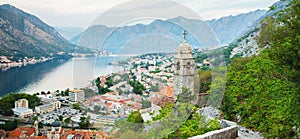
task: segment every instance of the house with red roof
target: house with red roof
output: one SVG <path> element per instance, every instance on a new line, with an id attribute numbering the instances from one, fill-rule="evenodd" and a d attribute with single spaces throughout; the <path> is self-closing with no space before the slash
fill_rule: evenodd
<path id="1" fill-rule="evenodd" d="M 7 138 L 29 138 L 34 136 L 35 134 L 35 128 L 33 127 L 19 127 L 13 130 L 14 131 L 9 131 L 7 132 L 8 136 Z"/>

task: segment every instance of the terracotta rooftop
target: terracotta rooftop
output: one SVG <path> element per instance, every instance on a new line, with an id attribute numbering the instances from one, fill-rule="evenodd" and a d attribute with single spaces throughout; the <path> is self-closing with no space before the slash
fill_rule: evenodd
<path id="1" fill-rule="evenodd" d="M 160 93 L 165 96 L 170 98 L 174 98 L 174 88 L 170 86 L 165 86 L 164 89 L 161 90 Z"/>
<path id="2" fill-rule="evenodd" d="M 47 137 L 45 136 L 32 136 L 34 137 L 30 137 L 30 139 L 47 139 Z"/>
<path id="3" fill-rule="evenodd" d="M 15 129 L 16 130 L 10 131 L 8 133 L 8 137 L 20 137 L 20 136 L 22 132 L 22 131 L 26 133 L 25 134 L 28 136 L 30 136 L 35 132 L 35 128 L 31 127 L 19 127 Z"/>

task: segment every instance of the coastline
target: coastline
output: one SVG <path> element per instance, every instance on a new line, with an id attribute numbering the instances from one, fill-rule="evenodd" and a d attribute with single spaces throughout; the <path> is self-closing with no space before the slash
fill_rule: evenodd
<path id="1" fill-rule="evenodd" d="M 51 58 L 41 57 L 43 58 L 35 59 L 36 58 L 23 59 L 23 61 L 21 62 L 12 61 L 8 60 L 5 61 L 1 61 L 0 65 L 0 69 L 3 71 L 4 71 L 8 70 L 12 68 L 25 66 L 30 65 L 38 64 L 39 63 L 43 63 L 53 59 L 55 58 Z M 4 59 L 2 58 L 1 58 L 1 60 Z M 0 56 L 2 57 L 4 56 Z"/>

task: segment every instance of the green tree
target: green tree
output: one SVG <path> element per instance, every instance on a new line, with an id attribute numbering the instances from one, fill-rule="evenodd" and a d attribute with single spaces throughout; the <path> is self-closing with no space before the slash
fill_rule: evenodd
<path id="1" fill-rule="evenodd" d="M 58 119 L 59 121 L 63 121 L 63 116 L 61 115 L 59 115 Z"/>
<path id="2" fill-rule="evenodd" d="M 18 127 L 20 125 L 20 121 L 16 119 L 15 120 L 4 123 L 6 124 L 1 124 L 0 127 L 0 129 L 2 129 L 6 131 L 11 131 Z"/>
<path id="3" fill-rule="evenodd" d="M 113 86 L 113 80 L 111 76 L 110 75 L 107 79 L 106 77 L 106 82 L 105 83 L 108 87 L 108 88 L 112 86 Z"/>
<path id="4" fill-rule="evenodd" d="M 72 107 L 75 109 L 80 110 L 81 108 L 80 104 L 78 103 L 74 103 L 73 105 L 72 103 Z"/>
<path id="5" fill-rule="evenodd" d="M 69 124 L 71 122 L 71 118 L 69 117 L 65 119 L 64 122 L 65 124 Z"/>
<path id="6" fill-rule="evenodd" d="M 267 18 L 261 22 L 262 30 L 261 28 L 258 40 L 258 44 L 266 49 L 257 57 L 253 57 L 250 61 L 245 62 L 247 66 L 240 64 L 236 64 L 232 63 L 228 76 L 229 81 L 225 95 L 223 111 L 225 112 L 225 116 L 238 121 L 237 116 L 243 125 L 263 132 L 267 138 L 292 138 L 297 136 L 292 127 L 300 128 L 300 109 L 299 105 L 300 101 L 299 87 L 300 77 L 300 16 L 300 0 L 294 0 L 290 2 L 289 7 L 278 13 L 275 16 Z"/>
<path id="7" fill-rule="evenodd" d="M 100 86 L 100 77 L 97 77 L 95 81 L 95 83 L 97 87 Z"/>
<path id="8" fill-rule="evenodd" d="M 69 88 L 67 88 L 64 92 L 64 96 L 69 96 Z"/>
<path id="9" fill-rule="evenodd" d="M 84 116 L 80 117 L 80 122 L 78 123 L 80 128 L 89 128 L 91 124 L 90 121 L 90 117 L 82 117 Z"/>
<path id="10" fill-rule="evenodd" d="M 106 87 L 99 86 L 98 89 L 98 93 L 101 94 L 106 94 L 107 92 L 111 92 L 111 90 L 110 90 Z"/>
<path id="11" fill-rule="evenodd" d="M 43 126 L 44 126 L 42 122 L 38 122 L 38 128 L 43 128 Z"/>
<path id="12" fill-rule="evenodd" d="M 292 133 L 292 128 L 296 123 L 297 116 L 294 111 L 297 106 L 297 98 L 296 96 L 299 89 L 295 83 L 288 80 L 280 73 L 280 68 L 271 60 L 264 57 L 256 57 L 244 66 L 240 65 L 233 65 L 228 72 L 228 78 L 226 91 L 222 109 L 225 113 L 225 118 L 237 121 L 237 117 L 240 117 L 241 124 L 247 127 L 255 129 L 265 133 L 265 137 L 289 137 Z"/>
<path id="13" fill-rule="evenodd" d="M 135 112 L 131 112 L 128 117 L 127 120 L 128 122 L 139 123 L 143 123 L 144 122 L 140 112 L 138 111 L 133 111 Z"/>
<path id="14" fill-rule="evenodd" d="M 147 89 L 143 86 L 144 85 L 139 82 L 134 81 L 130 81 L 129 83 L 133 88 L 133 92 L 137 94 L 143 94 L 141 93 Z"/>

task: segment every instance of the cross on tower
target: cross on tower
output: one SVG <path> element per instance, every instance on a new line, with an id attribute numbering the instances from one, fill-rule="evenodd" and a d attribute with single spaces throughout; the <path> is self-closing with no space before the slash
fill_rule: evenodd
<path id="1" fill-rule="evenodd" d="M 188 33 L 185 29 L 183 33 L 184 37 L 184 40 L 186 40 L 186 35 L 187 37 Z"/>

